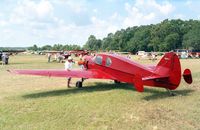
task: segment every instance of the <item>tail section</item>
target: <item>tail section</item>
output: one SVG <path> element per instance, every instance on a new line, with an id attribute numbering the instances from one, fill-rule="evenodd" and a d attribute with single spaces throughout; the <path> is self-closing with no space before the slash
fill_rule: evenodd
<path id="1" fill-rule="evenodd" d="M 155 74 L 159 75 L 165 78 L 159 78 L 154 81 L 155 86 L 163 87 L 172 90 L 176 89 L 179 85 L 181 80 L 181 67 L 180 62 L 178 57 L 175 53 L 171 52 L 167 53 L 166 53 L 157 65 L 155 70 Z M 186 69 L 183 74 L 184 79 L 187 83 L 191 84 L 192 82 L 192 78 L 191 73 L 189 69 Z"/>

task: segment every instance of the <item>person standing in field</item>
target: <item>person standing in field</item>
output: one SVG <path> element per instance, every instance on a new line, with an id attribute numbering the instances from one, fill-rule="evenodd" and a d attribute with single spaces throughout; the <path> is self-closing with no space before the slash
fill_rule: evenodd
<path id="1" fill-rule="evenodd" d="M 85 69 L 84 64 L 85 62 L 82 57 L 81 57 L 79 61 L 78 60 L 78 64 L 82 71 L 83 70 Z M 86 79 L 83 78 L 81 78 L 81 82 L 82 82 Z"/>
<path id="2" fill-rule="evenodd" d="M 5 54 L 5 63 L 7 66 L 9 59 L 9 55 L 7 54 Z"/>
<path id="3" fill-rule="evenodd" d="M 47 57 L 48 55 L 48 64 L 50 62 L 51 58 L 51 53 L 48 53 Z"/>
<path id="4" fill-rule="evenodd" d="M 8 60 L 9 58 L 8 54 L 4 53 L 2 55 L 2 63 L 3 65 L 7 65 L 8 64 Z"/>
<path id="5" fill-rule="evenodd" d="M 83 70 L 84 68 L 84 62 L 82 58 L 80 58 L 80 60 L 78 62 L 79 67 Z"/>
<path id="6" fill-rule="evenodd" d="M 65 63 L 65 70 L 70 71 L 72 69 L 73 61 L 72 57 L 68 57 L 67 61 Z M 67 80 L 67 87 L 70 88 L 71 87 L 70 84 L 71 81 L 71 77 L 68 77 Z"/>
<path id="7" fill-rule="evenodd" d="M 5 65 L 5 53 L 3 53 L 1 57 L 2 61 L 2 65 Z"/>

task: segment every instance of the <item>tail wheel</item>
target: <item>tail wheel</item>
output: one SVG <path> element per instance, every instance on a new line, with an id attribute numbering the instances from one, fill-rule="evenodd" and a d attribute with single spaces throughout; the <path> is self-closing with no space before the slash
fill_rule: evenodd
<path id="1" fill-rule="evenodd" d="M 81 81 L 77 81 L 76 84 L 77 89 L 78 88 L 82 88 L 82 82 Z"/>

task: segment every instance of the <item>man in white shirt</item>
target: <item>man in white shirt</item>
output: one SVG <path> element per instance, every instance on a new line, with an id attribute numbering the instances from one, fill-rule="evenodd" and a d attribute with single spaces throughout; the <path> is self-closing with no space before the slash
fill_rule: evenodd
<path id="1" fill-rule="evenodd" d="M 68 59 L 65 63 L 65 70 L 70 71 L 72 69 L 73 61 L 72 57 L 68 57 Z M 67 85 L 69 89 L 70 87 L 71 77 L 68 77 L 68 80 Z"/>

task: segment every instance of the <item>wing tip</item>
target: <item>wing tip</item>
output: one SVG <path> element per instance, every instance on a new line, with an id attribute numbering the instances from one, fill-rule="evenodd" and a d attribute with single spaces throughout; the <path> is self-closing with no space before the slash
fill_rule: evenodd
<path id="1" fill-rule="evenodd" d="M 10 69 L 8 70 L 7 71 L 7 72 L 15 74 L 17 74 L 17 71 Z"/>
<path id="2" fill-rule="evenodd" d="M 7 72 L 12 73 L 12 70 L 8 69 L 10 70 L 7 70 Z"/>

